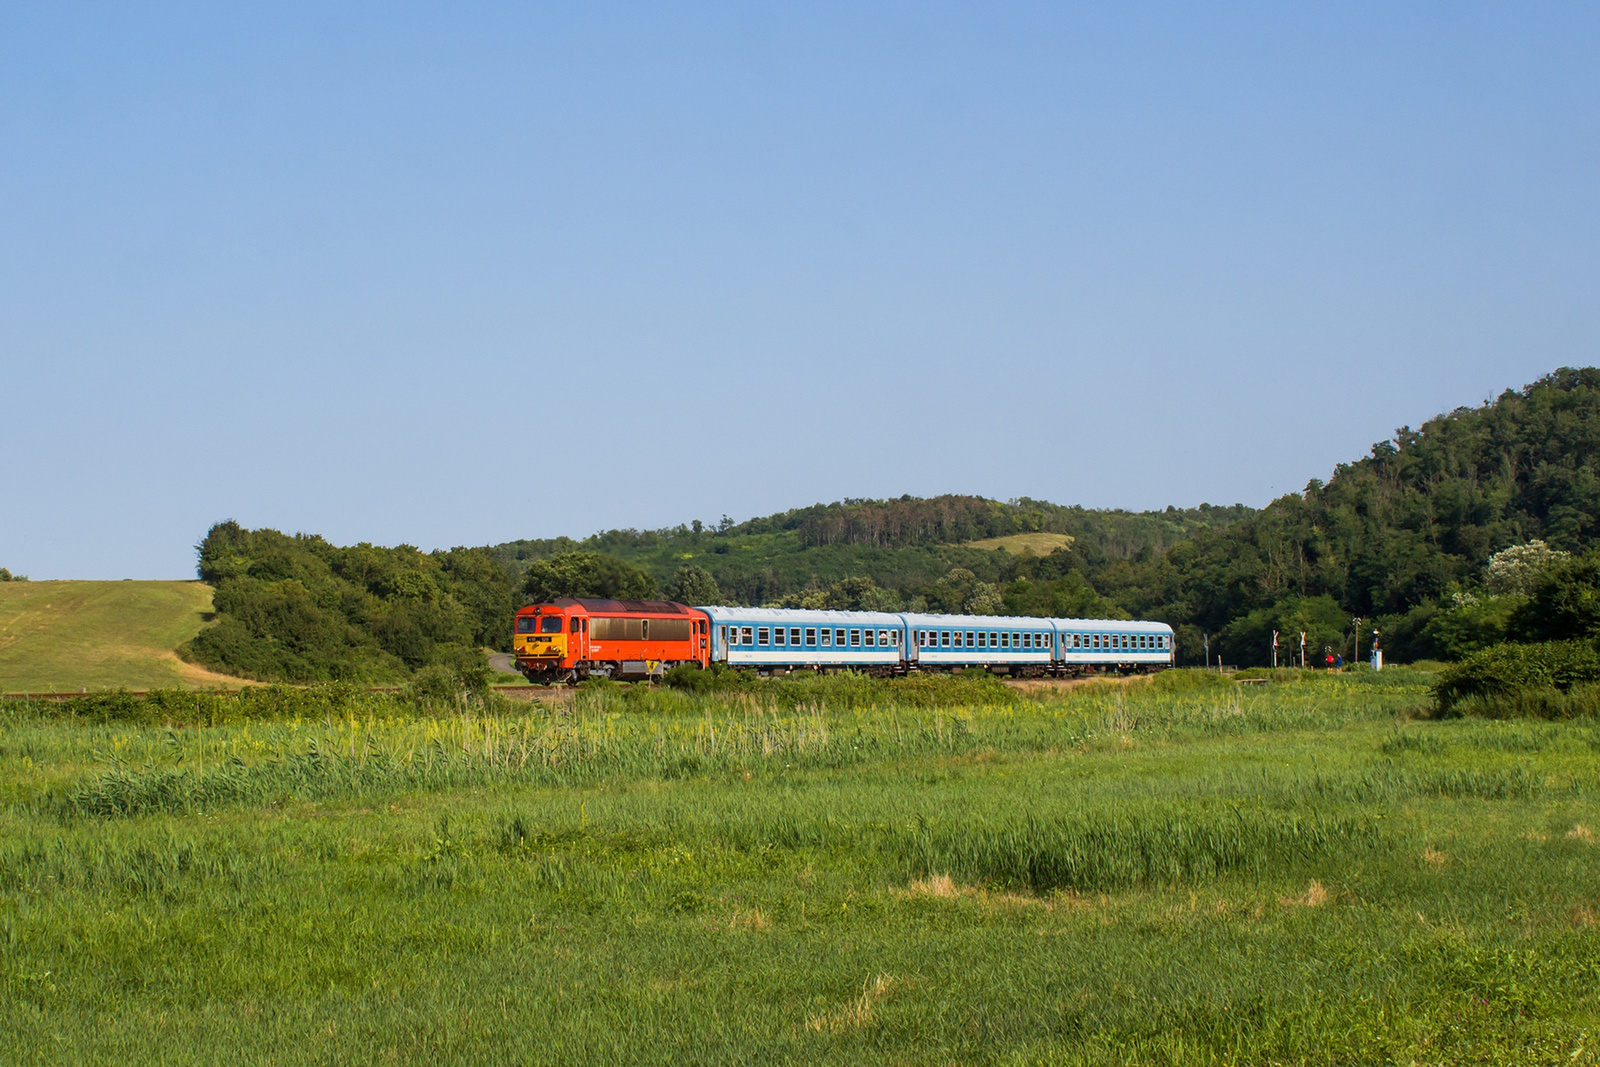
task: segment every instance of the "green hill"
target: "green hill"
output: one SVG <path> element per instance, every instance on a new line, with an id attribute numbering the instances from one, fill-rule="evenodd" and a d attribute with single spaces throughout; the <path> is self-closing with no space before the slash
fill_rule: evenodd
<path id="1" fill-rule="evenodd" d="M 203 629 L 212 604 L 212 588 L 196 581 L 34 581 L 0 583 L 0 692 L 31 692 L 113 688 L 198 687 L 240 684 L 238 680 L 182 662 L 173 651 Z"/>
<path id="2" fill-rule="evenodd" d="M 1087 509 L 1027 499 L 1003 502 L 972 496 L 948 495 L 926 499 L 907 496 L 892 500 L 849 500 L 800 508 L 739 523 L 726 519 L 714 527 L 697 522 L 659 530 L 610 530 L 582 539 L 521 540 L 493 546 L 489 551 L 521 572 L 531 563 L 563 552 L 597 552 L 620 558 L 652 575 L 664 588 L 681 566 L 691 563 L 709 570 L 729 604 L 770 604 L 851 578 L 868 578 L 905 604 L 938 599 L 938 585 L 955 568 L 970 572 L 980 584 L 1012 581 L 1023 546 L 1039 557 L 1068 542 L 1075 567 L 1158 555 L 1203 530 L 1219 529 L 1252 516 L 1255 510 L 1239 504 L 1144 512 Z"/>

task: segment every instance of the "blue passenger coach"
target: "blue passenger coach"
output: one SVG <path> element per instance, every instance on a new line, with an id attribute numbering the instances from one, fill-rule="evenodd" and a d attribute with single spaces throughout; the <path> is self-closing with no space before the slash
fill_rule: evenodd
<path id="1" fill-rule="evenodd" d="M 1058 649 L 1057 662 L 1062 673 L 1080 673 L 1087 669 L 1149 669 L 1173 666 L 1174 661 L 1173 631 L 1166 623 L 1123 620 L 1053 619 Z"/>
<path id="2" fill-rule="evenodd" d="M 1054 627 L 1050 618 L 920 614 L 908 613 L 900 616 L 909 631 L 908 658 L 922 669 L 973 666 L 989 668 L 1015 668 L 1014 673 L 1047 673 L 1054 658 Z"/>
<path id="3" fill-rule="evenodd" d="M 776 609 L 700 606 L 712 623 L 712 661 L 764 670 L 797 667 L 847 667 L 855 669 L 897 671 L 903 669 L 905 649 L 905 624 L 899 615 L 875 612 Z"/>

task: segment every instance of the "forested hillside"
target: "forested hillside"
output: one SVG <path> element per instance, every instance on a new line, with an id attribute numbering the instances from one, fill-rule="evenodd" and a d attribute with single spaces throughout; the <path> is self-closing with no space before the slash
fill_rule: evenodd
<path id="1" fill-rule="evenodd" d="M 1161 555 L 1092 565 L 1086 575 L 1097 590 L 1133 613 L 1177 623 L 1191 656 L 1201 632 L 1220 633 L 1228 661 L 1261 663 L 1269 653 L 1271 629 L 1294 635 L 1305 629 L 1318 652 L 1324 644 L 1350 653 L 1352 617 L 1363 617 L 1362 631 L 1379 628 L 1391 653 L 1400 658 L 1460 655 L 1459 633 L 1482 609 L 1490 557 L 1504 548 L 1541 540 L 1556 550 L 1578 553 L 1588 549 L 1600 527 L 1600 369 L 1563 369 L 1478 408 L 1461 408 L 1375 445 L 1367 458 L 1337 467 L 1326 484 L 1318 480 L 1226 528 L 1199 530 Z"/>
<path id="2" fill-rule="evenodd" d="M 489 549 L 509 565 L 525 570 L 532 562 L 571 552 L 599 553 L 622 559 L 651 575 L 665 588 L 686 564 L 706 570 L 728 603 L 756 605 L 813 596 L 849 579 L 866 580 L 879 591 L 873 603 L 892 607 L 949 602 L 948 588 L 940 585 L 954 571 L 971 572 L 956 582 L 994 587 L 1012 582 L 1020 573 L 1016 556 L 968 544 L 1015 534 L 1052 533 L 1071 538 L 1070 563 L 1060 559 L 1047 571 L 1081 570 L 1081 563 L 1134 559 L 1163 552 L 1202 530 L 1220 528 L 1255 513 L 1242 505 L 1143 512 L 1085 509 L 1026 499 L 1005 503 L 977 497 L 948 495 L 929 499 L 859 500 L 800 508 L 739 523 L 726 518 L 714 527 L 698 522 L 656 531 L 611 530 L 583 539 L 521 540 Z"/>

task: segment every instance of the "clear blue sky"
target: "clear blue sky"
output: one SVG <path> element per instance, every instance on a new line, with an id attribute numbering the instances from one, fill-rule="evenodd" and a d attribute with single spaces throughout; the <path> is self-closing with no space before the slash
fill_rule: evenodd
<path id="1" fill-rule="evenodd" d="M 1267 501 L 1361 454 L 1396 428 L 1596 357 L 1600 314 L 1600 4 L 1322 4 L 293 4 L 6 3 L 0 13 L 0 564 L 37 577 L 189 577 L 194 544 L 217 519 L 425 548 L 753 515 L 841 497 L 960 492 L 1129 508 Z"/>

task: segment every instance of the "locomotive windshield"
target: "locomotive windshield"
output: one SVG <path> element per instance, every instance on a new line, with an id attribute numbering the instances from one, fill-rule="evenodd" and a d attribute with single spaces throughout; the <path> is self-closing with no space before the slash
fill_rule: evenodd
<path id="1" fill-rule="evenodd" d="M 540 633 L 558 633 L 562 632 L 562 619 L 558 616 L 546 616 L 541 619 Z"/>
<path id="2" fill-rule="evenodd" d="M 517 619 L 516 629 L 518 633 L 560 633 L 562 629 L 562 621 L 560 616 L 522 616 Z"/>

